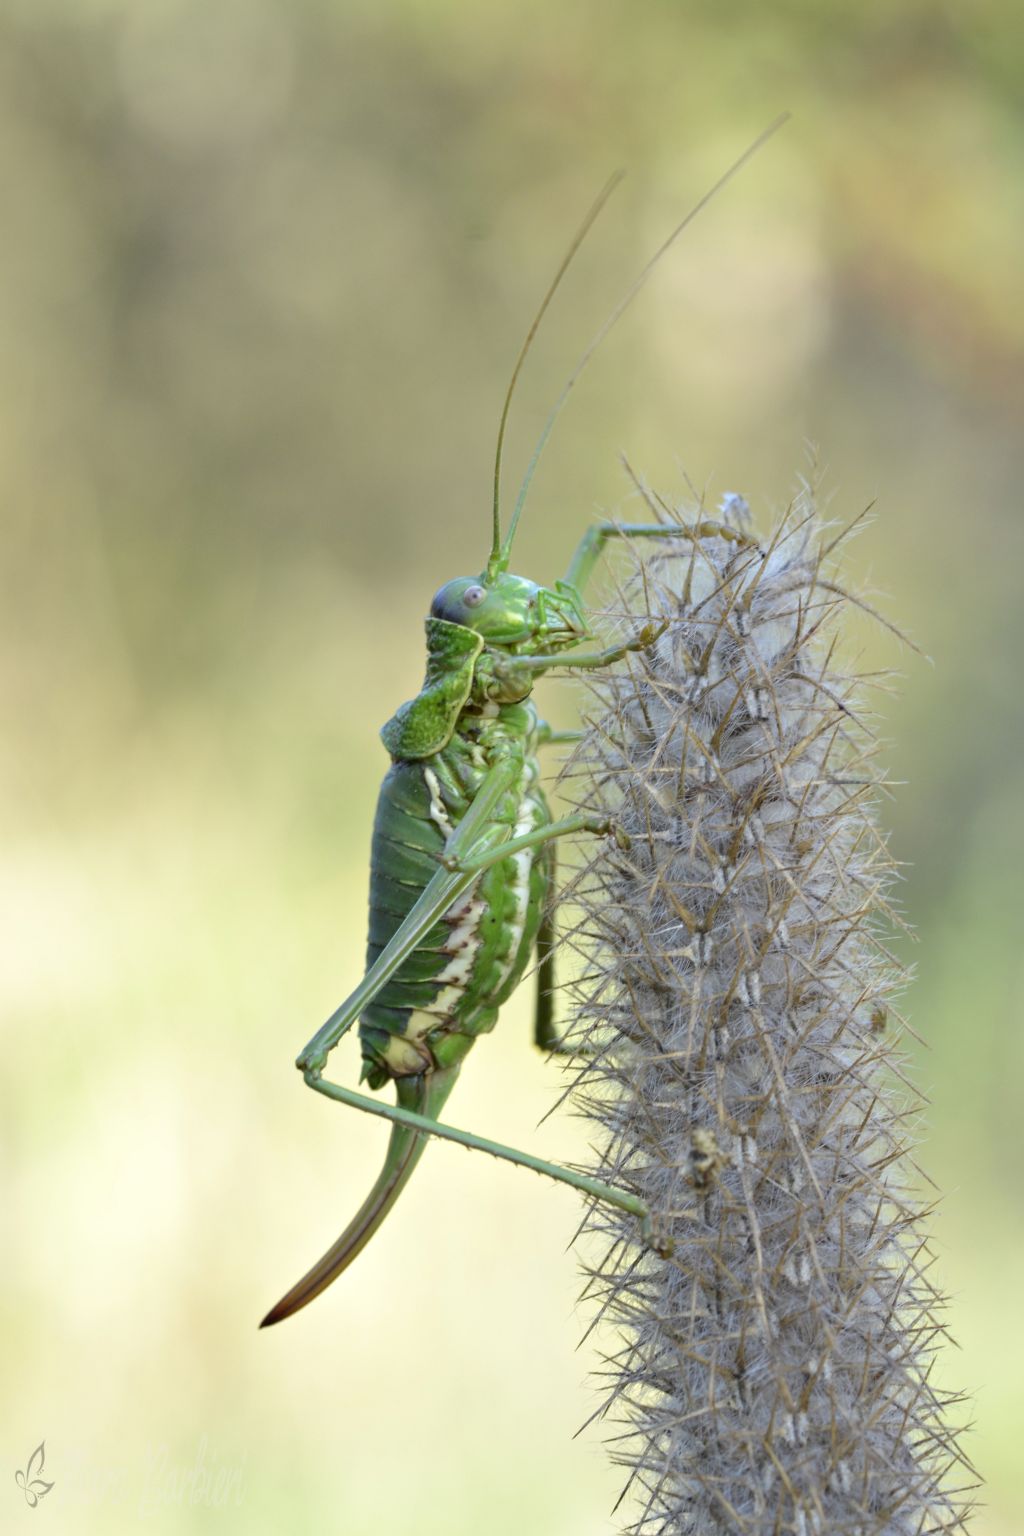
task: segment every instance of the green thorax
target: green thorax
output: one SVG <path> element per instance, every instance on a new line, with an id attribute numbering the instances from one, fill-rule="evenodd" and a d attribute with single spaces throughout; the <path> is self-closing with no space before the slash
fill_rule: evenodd
<path id="1" fill-rule="evenodd" d="M 529 696 L 539 663 L 589 634 L 576 590 L 561 580 L 550 590 L 510 572 L 492 576 L 456 578 L 437 591 L 426 623 L 427 667 L 423 686 L 416 698 L 403 705 L 380 732 L 392 758 L 422 760 L 440 751 L 451 739 L 464 709 L 472 716 L 499 705 L 518 703 Z"/>

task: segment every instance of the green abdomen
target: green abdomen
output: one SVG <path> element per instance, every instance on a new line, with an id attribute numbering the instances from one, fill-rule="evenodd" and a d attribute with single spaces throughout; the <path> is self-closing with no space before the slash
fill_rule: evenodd
<path id="1" fill-rule="evenodd" d="M 451 1066 L 463 1058 L 477 1036 L 493 1027 L 499 1008 L 520 981 L 534 948 L 547 886 L 547 856 L 544 847 L 507 857 L 484 872 L 430 931 L 360 1017 L 365 1076 L 375 1088 L 391 1077 L 420 1073 L 434 1065 Z M 437 856 L 467 807 L 487 765 L 457 736 L 442 752 L 420 761 L 395 761 L 381 785 L 373 833 L 367 965 L 377 957 L 439 867 Z M 550 820 L 532 756 L 526 756 L 521 776 L 494 813 L 494 824 L 506 824 L 511 835 L 532 830 Z M 445 787 L 460 783 L 461 793 Z"/>

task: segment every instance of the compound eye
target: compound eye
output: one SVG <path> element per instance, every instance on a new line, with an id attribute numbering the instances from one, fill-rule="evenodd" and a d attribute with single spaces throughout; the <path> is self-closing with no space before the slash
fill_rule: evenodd
<path id="1" fill-rule="evenodd" d="M 430 612 L 432 617 L 440 619 L 444 619 L 446 610 L 446 588 L 442 587 L 435 595 L 432 601 Z"/>
<path id="2" fill-rule="evenodd" d="M 484 587 L 480 585 L 472 585 L 466 589 L 463 595 L 463 603 L 468 608 L 474 608 L 480 605 L 483 601 L 486 595 L 486 591 Z"/>

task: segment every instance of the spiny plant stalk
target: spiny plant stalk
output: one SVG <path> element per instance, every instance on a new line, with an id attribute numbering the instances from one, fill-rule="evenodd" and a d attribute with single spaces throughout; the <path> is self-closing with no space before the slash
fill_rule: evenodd
<path id="1" fill-rule="evenodd" d="M 604 1356 L 608 1386 L 601 1412 L 619 1426 L 612 1454 L 627 1467 L 636 1536 L 914 1536 L 964 1529 L 971 1476 L 950 1415 L 957 1400 L 930 1381 L 945 1301 L 932 1278 L 910 1150 L 921 1108 L 898 1047 L 904 1025 L 892 1001 L 906 980 L 884 937 L 899 920 L 887 899 L 896 869 L 873 815 L 881 779 L 872 766 L 876 744 L 862 704 L 872 677 L 848 675 L 835 659 L 836 631 L 852 601 L 828 572 L 833 549 L 806 487 L 766 543 L 754 540 L 745 501 L 727 496 L 721 510 L 736 536 L 681 540 L 674 555 L 639 553 L 618 594 L 623 618 L 670 620 L 656 647 L 592 681 L 585 735 L 563 774 L 564 789 L 582 810 L 613 816 L 631 841 L 627 851 L 596 850 L 566 891 L 576 913 L 571 940 L 585 958 L 568 1043 L 576 1052 L 575 1104 L 598 1125 L 598 1175 L 638 1195 L 654 1214 L 662 1254 L 641 1242 L 633 1219 L 596 1203 L 585 1218 L 587 1295 L 622 1346 Z M 701 515 L 672 511 L 645 491 L 654 515 L 694 526 Z"/>

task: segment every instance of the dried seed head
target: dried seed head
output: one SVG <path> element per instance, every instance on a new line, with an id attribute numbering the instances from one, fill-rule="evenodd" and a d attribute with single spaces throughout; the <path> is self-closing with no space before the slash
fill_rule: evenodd
<path id="1" fill-rule="evenodd" d="M 632 1532 L 743 1536 L 814 1532 L 895 1536 L 962 1529 L 966 1513 L 961 1457 L 947 1399 L 929 1376 L 943 1318 L 903 1157 L 913 1103 L 896 1091 L 896 1042 L 883 1026 L 902 977 L 881 939 L 893 866 L 873 818 L 873 740 L 861 714 L 857 681 L 836 668 L 834 627 L 848 601 L 823 566 L 821 531 L 806 493 L 762 547 L 747 536 L 702 536 L 632 552 L 636 567 L 619 592 L 630 625 L 667 616 L 670 625 L 653 648 L 591 683 L 588 729 L 564 776 L 579 808 L 614 818 L 631 839 L 627 852 L 595 851 L 566 893 L 581 913 L 573 939 L 587 960 L 577 987 L 578 1105 L 604 1128 L 597 1173 L 647 1202 L 668 1257 L 644 1247 L 632 1219 L 596 1206 L 586 1220 L 599 1255 L 587 1263 L 588 1291 L 628 1343 L 613 1359 L 607 1412 L 627 1426 L 615 1443 L 640 1502 Z M 728 496 L 720 509 L 737 531 L 748 527 L 746 503 Z"/>

